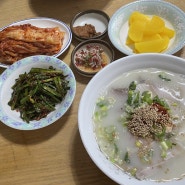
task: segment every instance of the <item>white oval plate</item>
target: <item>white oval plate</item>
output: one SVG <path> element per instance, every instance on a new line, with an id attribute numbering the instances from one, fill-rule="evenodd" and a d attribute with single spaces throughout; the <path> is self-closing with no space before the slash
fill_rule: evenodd
<path id="1" fill-rule="evenodd" d="M 51 56 L 40 55 L 36 55 L 34 56 L 28 57 L 18 61 L 11 65 L 4 71 L 0 77 L 0 120 L 5 124 L 10 127 L 20 130 L 33 130 L 37 129 L 42 128 L 51 124 L 56 121 L 64 115 L 67 110 L 68 110 L 72 103 L 75 95 L 76 89 L 76 81 L 74 75 L 69 66 L 62 61 L 55 57 Z M 56 110 L 53 111 L 48 114 L 47 117 L 43 118 L 38 121 L 34 120 L 29 123 L 24 122 L 20 117 L 20 113 L 15 111 L 16 110 L 11 110 L 11 108 L 8 104 L 9 100 L 10 100 L 12 91 L 11 87 L 14 85 L 15 81 L 19 76 L 19 75 L 24 73 L 25 72 L 29 72 L 32 67 L 36 67 L 47 68 L 52 65 L 54 68 L 62 70 L 64 75 L 67 75 L 66 80 L 70 81 L 69 82 L 70 89 L 67 93 L 64 99 L 61 103 L 56 105 Z"/>
<path id="2" fill-rule="evenodd" d="M 69 46 L 70 46 L 72 39 L 72 34 L 70 29 L 68 25 L 63 22 L 52 18 L 41 17 L 37 17 L 35 18 L 27 19 L 15 22 L 4 27 L 0 29 L 0 31 L 1 31 L 6 28 L 10 26 L 16 25 L 27 24 L 31 24 L 31 25 L 43 28 L 47 28 L 58 27 L 60 28 L 60 30 L 65 32 L 65 36 L 61 50 L 56 54 L 52 56 L 57 57 L 59 56 L 66 51 Z M 7 68 L 9 65 L 1 63 L 0 62 L 0 67 L 2 67 Z"/>
<path id="3" fill-rule="evenodd" d="M 105 91 L 107 86 L 115 79 L 124 73 L 132 70 L 144 68 L 157 68 L 174 72 L 174 73 L 185 74 L 185 59 L 180 58 L 172 55 L 162 54 L 141 54 L 137 55 L 132 55 L 125 57 L 119 59 L 109 64 L 93 77 L 86 87 L 81 97 L 78 113 L 78 123 L 80 135 L 83 143 L 87 152 L 96 165 L 109 177 L 117 183 L 121 185 L 185 185 L 185 178 L 181 180 L 177 180 L 162 182 L 161 183 L 147 180 L 137 180 L 136 178 L 132 177 L 127 174 L 122 170 L 114 165 L 101 151 L 97 143 L 93 125 L 93 119 L 92 117 L 97 99 L 101 93 Z"/>
<path id="4" fill-rule="evenodd" d="M 108 27 L 108 35 L 113 45 L 121 52 L 127 55 L 131 55 L 136 53 L 133 53 L 132 49 L 125 44 L 127 38 L 129 26 L 128 25 L 128 20 L 132 12 L 137 11 L 147 15 L 157 15 L 161 17 L 165 20 L 167 26 L 174 29 L 176 33 L 175 38 L 171 39 L 170 43 L 168 47 L 163 53 L 169 54 L 173 54 L 179 51 L 185 44 L 185 14 L 181 9 L 170 3 L 164 1 L 158 0 L 139 0 L 141 1 L 136 1 L 126 5 L 117 10 L 110 19 Z"/>

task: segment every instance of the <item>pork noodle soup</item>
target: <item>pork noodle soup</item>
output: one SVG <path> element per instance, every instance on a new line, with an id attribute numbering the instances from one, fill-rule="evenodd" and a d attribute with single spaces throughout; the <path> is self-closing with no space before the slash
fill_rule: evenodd
<path id="1" fill-rule="evenodd" d="M 184 178 L 185 172 L 185 167 L 184 163 L 185 159 L 185 82 L 185 76 L 154 68 L 136 70 L 123 74 L 108 85 L 105 91 L 101 94 L 97 100 L 93 115 L 94 128 L 96 139 L 101 150 L 109 160 L 130 175 L 140 180 L 145 179 L 155 181 L 167 181 Z"/>

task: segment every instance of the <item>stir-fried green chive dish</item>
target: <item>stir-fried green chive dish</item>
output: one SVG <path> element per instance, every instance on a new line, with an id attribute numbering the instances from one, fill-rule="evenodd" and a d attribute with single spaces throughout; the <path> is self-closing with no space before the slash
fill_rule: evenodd
<path id="1" fill-rule="evenodd" d="M 15 83 L 12 87 L 13 90 L 11 98 L 8 104 L 12 110 L 20 111 L 20 116 L 24 121 L 28 123 L 33 120 L 39 120 L 47 116 L 50 112 L 54 111 L 57 104 L 61 103 L 70 87 L 69 88 L 69 83 L 66 79 L 66 77 L 61 70 L 57 70 L 51 66 L 47 69 L 41 68 L 32 68 L 28 73 L 20 74 L 18 79 L 17 77 Z"/>

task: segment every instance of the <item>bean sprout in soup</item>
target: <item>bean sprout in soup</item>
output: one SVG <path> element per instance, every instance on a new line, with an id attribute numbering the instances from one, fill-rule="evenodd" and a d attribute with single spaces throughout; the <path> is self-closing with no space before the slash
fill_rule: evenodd
<path id="1" fill-rule="evenodd" d="M 171 72 L 153 68 L 149 68 L 145 69 L 140 69 L 125 73 L 111 82 L 106 88 L 105 92 L 102 93 L 97 100 L 93 115 L 94 129 L 97 141 L 101 150 L 110 161 L 130 175 L 140 180 L 144 179 L 154 181 L 166 181 L 183 178 L 185 174 L 185 167 L 184 163 L 185 159 L 185 76 Z"/>

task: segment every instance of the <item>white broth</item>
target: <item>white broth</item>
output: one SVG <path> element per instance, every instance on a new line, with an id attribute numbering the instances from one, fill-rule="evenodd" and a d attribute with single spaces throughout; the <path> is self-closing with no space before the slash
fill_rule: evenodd
<path id="1" fill-rule="evenodd" d="M 128 72 L 123 74 L 113 81 L 106 87 L 104 92 L 100 94 L 95 106 L 93 118 L 95 135 L 100 149 L 106 156 L 109 160 L 129 174 L 140 180 L 145 179 L 155 181 L 166 181 L 183 178 L 185 174 L 185 167 L 184 163 L 185 159 L 185 76 L 154 68 L 149 68 L 145 69 L 140 69 Z M 166 126 L 161 128 L 160 135 L 156 132 L 152 135 L 145 136 L 143 135 L 134 135 L 129 128 L 128 120 L 128 102 L 129 86 L 133 81 L 136 82 L 136 87 L 135 91 L 140 93 L 140 98 L 143 92 L 150 92 L 152 100 L 154 100 L 156 96 L 161 100 L 163 100 L 169 107 L 165 109 L 166 113 L 170 117 L 168 121 L 172 123 L 171 127 Z M 139 109 L 143 106 L 146 107 L 146 102 L 141 107 L 137 105 Z M 132 116 L 134 111 L 136 112 L 136 109 L 132 109 Z M 151 113 L 149 121 L 153 115 L 153 113 Z M 142 129 L 141 127 L 141 132 L 146 133 Z"/>

